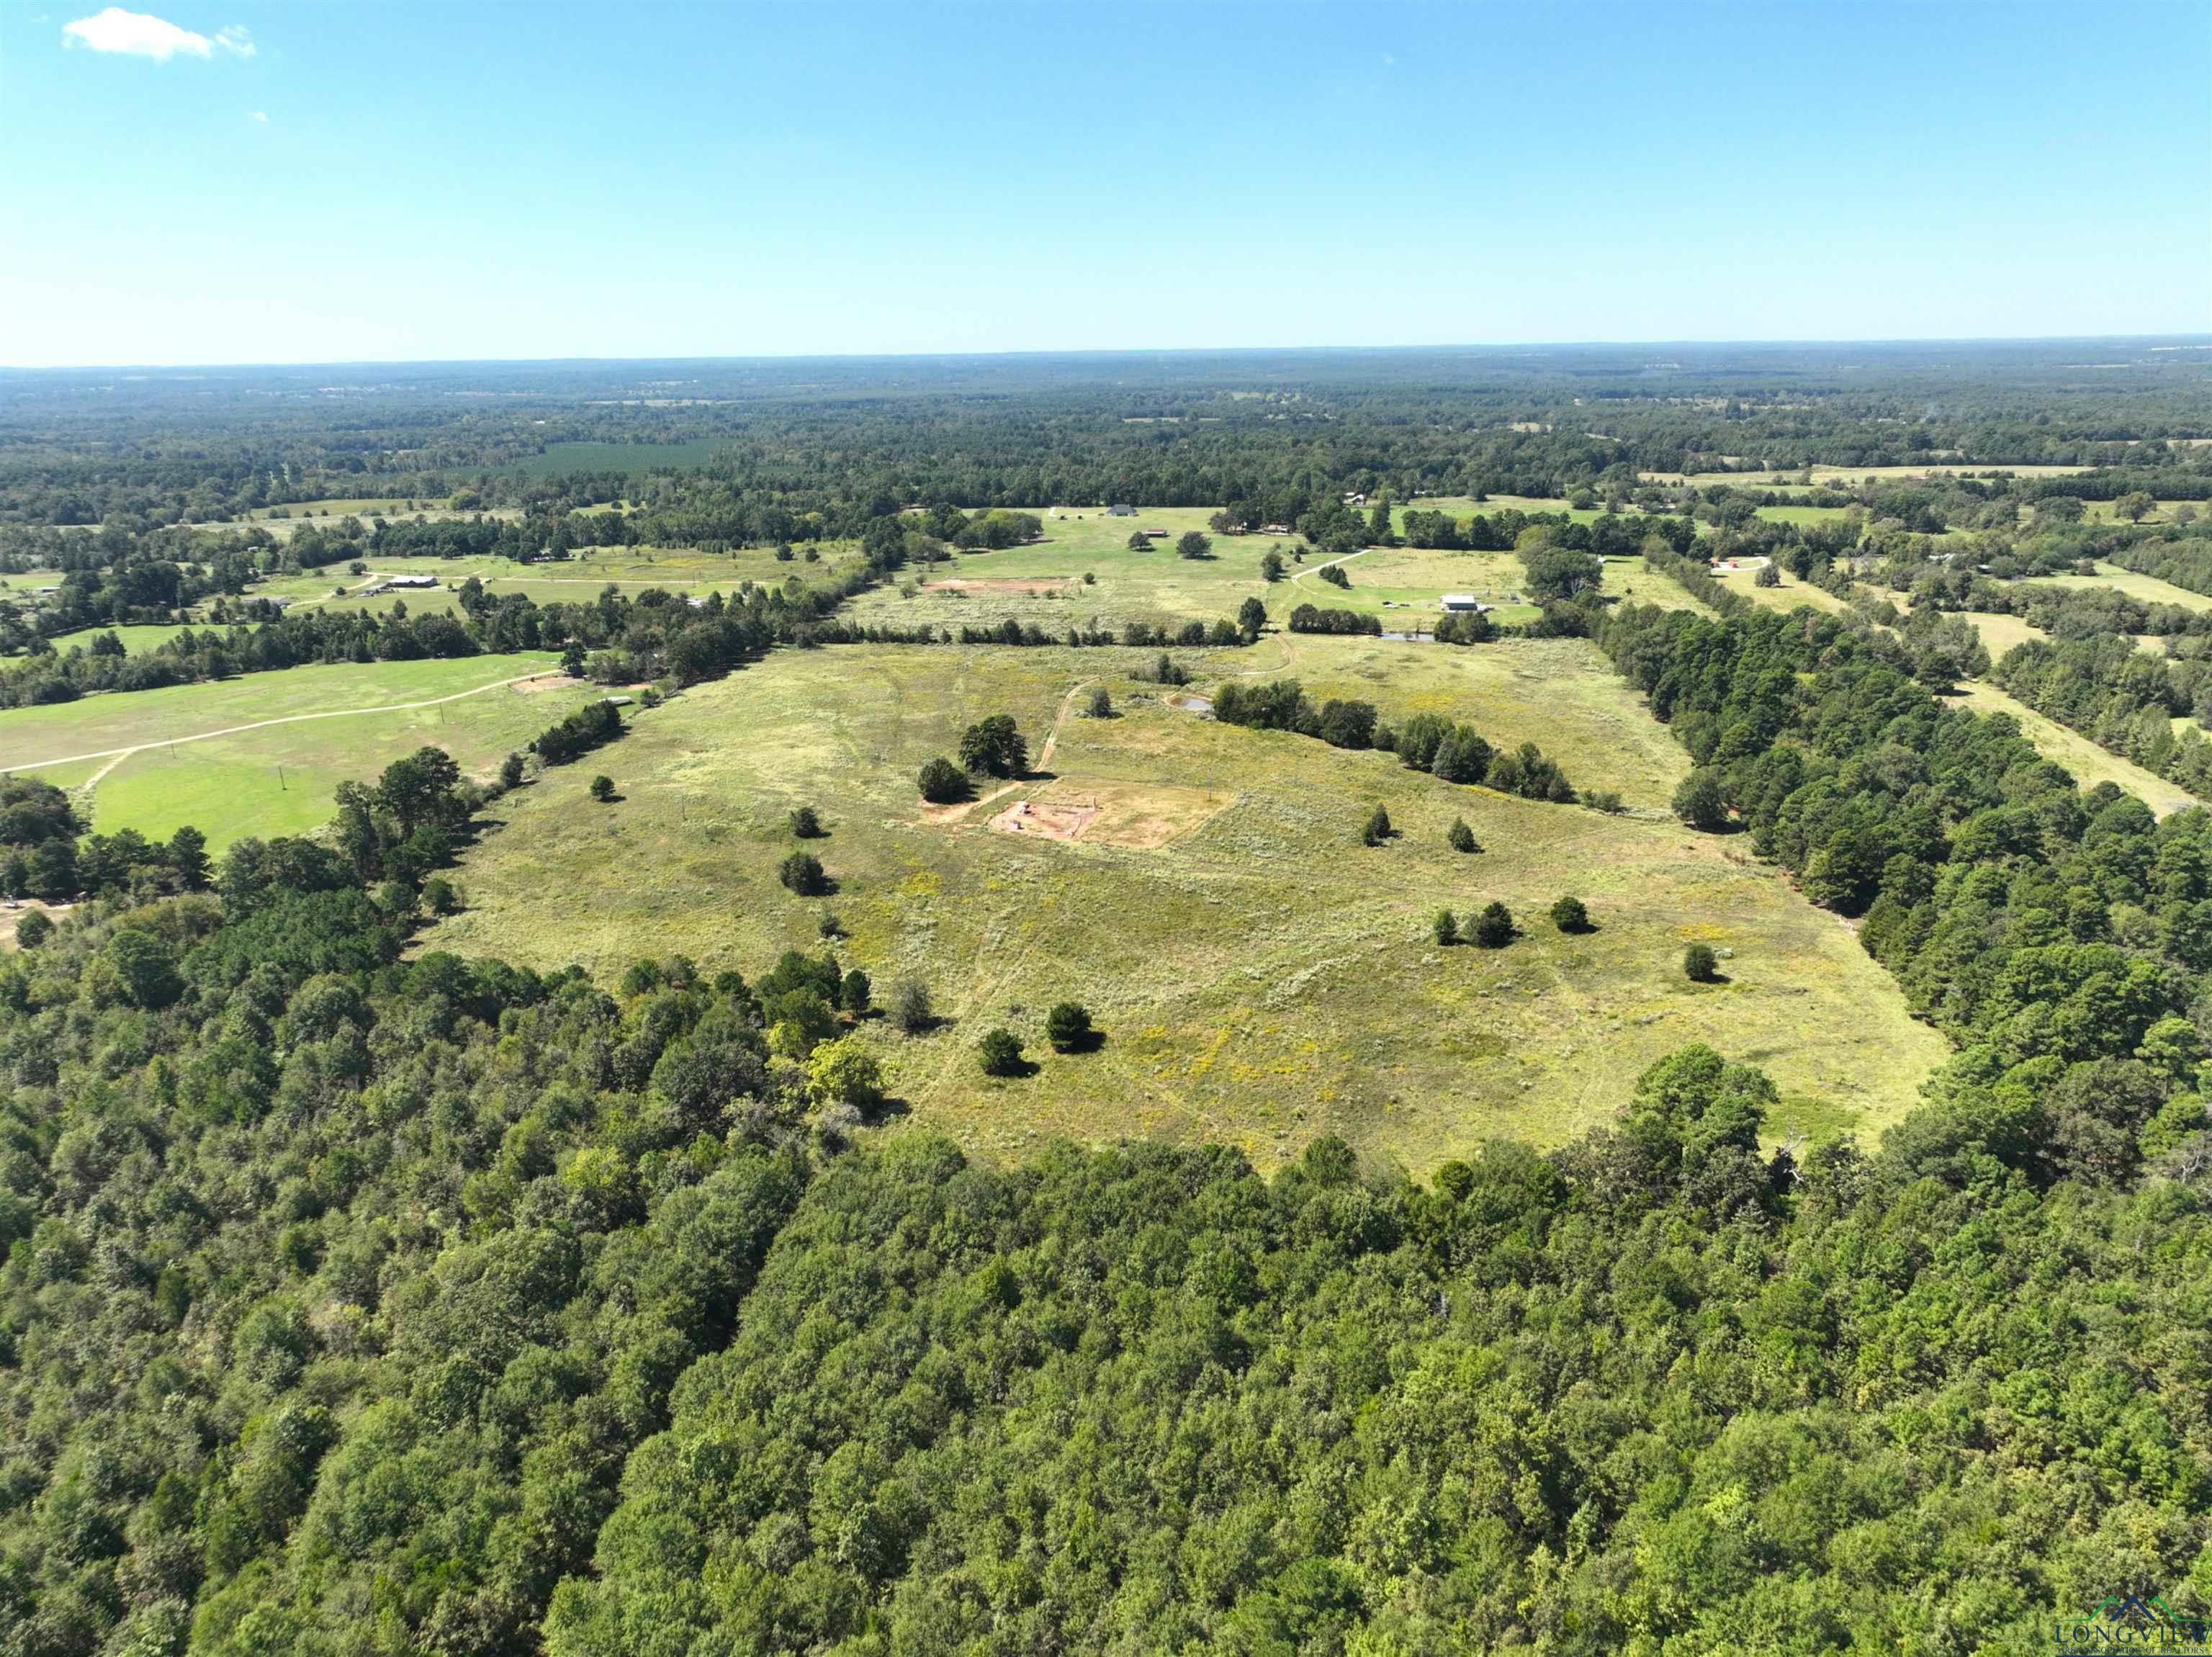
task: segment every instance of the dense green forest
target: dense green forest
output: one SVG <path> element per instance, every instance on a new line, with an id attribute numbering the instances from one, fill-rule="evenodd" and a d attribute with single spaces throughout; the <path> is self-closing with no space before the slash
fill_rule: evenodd
<path id="1" fill-rule="evenodd" d="M 0 970 L 7 1265 L 0 1276 L 0 1619 L 10 1650 L 249 1653 L 1171 1650 L 1413 1653 L 1498 1649 L 2009 1649 L 2122 1583 L 2154 1584 L 2179 1608 L 2212 1601 L 2205 1136 L 2191 1049 L 2142 1004 L 2123 1031 L 2069 1005 L 2050 953 L 2098 945 L 2025 940 L 1991 967 L 2014 998 L 1935 1103 L 1869 1155 L 1843 1143 L 1762 1154 L 1763 1076 L 1692 1049 L 1654 1069 L 1609 1129 L 1547 1156 L 1505 1143 L 1417 1187 L 1324 1140 L 1269 1180 L 1227 1150 L 1055 1148 L 1030 1166 L 993 1170 L 920 1133 L 852 1150 L 821 989 L 836 964 L 788 958 L 754 982 L 641 963 L 617 991 L 439 954 L 398 960 L 406 919 L 325 853 L 288 842 L 234 850 L 209 895 L 111 902 Z M 2020 765 L 2025 790 L 1956 825 L 1949 886 L 2084 880 L 2051 897 L 2075 929 L 2145 895 L 2202 837 L 2139 832 L 2081 861 L 1996 847 L 1993 821 L 2065 825 L 2064 795 Z M 829 1038 L 802 1061 L 774 1031 L 805 1019 Z"/>

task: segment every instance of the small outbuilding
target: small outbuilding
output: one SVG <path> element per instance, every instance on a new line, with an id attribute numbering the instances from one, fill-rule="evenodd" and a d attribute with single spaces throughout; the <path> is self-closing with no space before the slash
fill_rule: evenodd
<path id="1" fill-rule="evenodd" d="M 1118 517 L 1129 517 L 1136 515 L 1135 508 L 1124 503 L 1109 505 L 1108 515 Z"/>
<path id="2" fill-rule="evenodd" d="M 1447 613 L 1483 613 L 1493 607 L 1481 602 L 1474 594 L 1445 594 L 1440 598 L 1440 608 Z"/>

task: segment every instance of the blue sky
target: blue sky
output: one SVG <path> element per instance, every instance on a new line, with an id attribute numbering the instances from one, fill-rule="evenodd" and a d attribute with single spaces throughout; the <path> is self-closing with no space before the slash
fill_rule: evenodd
<path id="1" fill-rule="evenodd" d="M 422 5 L 135 0 L 125 7 L 0 5 L 0 363 L 213 362 L 1570 341 L 2003 336 L 2212 331 L 2212 5 Z"/>

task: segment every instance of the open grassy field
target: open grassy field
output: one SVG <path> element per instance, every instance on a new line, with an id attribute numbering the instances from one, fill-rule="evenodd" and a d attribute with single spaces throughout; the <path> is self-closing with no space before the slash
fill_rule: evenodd
<path id="1" fill-rule="evenodd" d="M 1960 612 L 1964 618 L 1976 627 L 1994 662 L 2021 643 L 2048 637 L 2043 631 L 2030 625 L 2025 618 L 2004 612 Z"/>
<path id="2" fill-rule="evenodd" d="M 1534 619 L 1540 612 L 1535 606 L 1522 601 L 1523 565 L 1511 552 L 1449 551 L 1409 548 L 1376 548 L 1352 556 L 1338 564 L 1351 587 L 1340 589 L 1318 574 L 1322 559 L 1313 559 L 1268 598 L 1271 614 L 1280 618 L 1299 602 L 1377 615 L 1390 630 L 1431 626 L 1441 615 L 1440 599 L 1446 593 L 1470 593 L 1495 609 L 1493 619 L 1504 624 Z"/>
<path id="3" fill-rule="evenodd" d="M 1842 613 L 1849 606 L 1824 589 L 1804 582 L 1784 570 L 1779 587 L 1763 588 L 1757 585 L 1755 570 L 1740 570 L 1721 575 L 1717 579 L 1725 587 L 1759 604 L 1785 612 L 1808 606 L 1828 613 Z"/>
<path id="4" fill-rule="evenodd" d="M 2017 722 L 2022 733 L 2045 757 L 2064 767 L 2084 789 L 2109 780 L 2144 801 L 2160 817 L 2201 802 L 2181 789 L 2039 713 L 1994 685 L 1975 680 L 1948 701 L 1982 712 L 2008 714 Z"/>
<path id="5" fill-rule="evenodd" d="M 2192 610 L 2212 609 L 2212 596 L 2195 593 L 2161 580 L 2100 561 L 2095 566 L 2095 576 L 2063 576 L 2036 578 L 2039 584 L 2064 588 L 2113 588 L 2145 603 L 2172 605 Z"/>
<path id="6" fill-rule="evenodd" d="M 2152 513 L 2140 521 L 2145 526 L 2172 525 L 2178 521 L 2176 515 L 2179 509 L 2188 506 L 2201 518 L 2208 510 L 2208 503 L 2160 500 Z M 2087 521 L 2095 522 L 2108 522 L 2120 521 L 2116 501 L 2091 501 L 2085 503 Z"/>
<path id="7" fill-rule="evenodd" d="M 1626 601 L 1665 609 L 1685 609 L 1710 617 L 1716 613 L 1711 607 L 1691 595 L 1673 577 L 1655 570 L 1641 558 L 1631 560 L 1607 560 L 1603 586 L 1604 592 Z"/>
<path id="8" fill-rule="evenodd" d="M 1736 843 L 1693 836 L 1662 816 L 1616 818 L 1442 784 L 1382 755 L 1220 725 L 1125 677 L 1146 653 L 892 647 L 787 653 L 640 716 L 621 744 L 513 795 L 459 875 L 470 905 L 425 944 L 550 966 L 577 959 L 607 983 L 637 953 L 684 952 L 706 967 L 757 971 L 785 947 L 817 948 L 824 911 L 850 932 L 837 950 L 884 985 L 908 973 L 927 980 L 951 1027 L 919 1039 L 866 1026 L 911 1119 L 994 1155 L 1016 1154 L 1052 1135 L 1226 1140 L 1271 1164 L 1323 1130 L 1421 1170 L 1498 1134 L 1554 1142 L 1601 1118 L 1642 1065 L 1692 1039 L 1769 1066 L 1791 1099 L 1776 1128 L 1875 1127 L 1903 1112 L 1943 1042 L 1905 1017 L 1898 991 L 1834 918 L 1814 910 Z M 1317 692 L 1363 694 L 1395 718 L 1422 706 L 1455 711 L 1501 740 L 1534 736 L 1587 786 L 1620 786 L 1637 805 L 1662 803 L 1686 761 L 1585 642 L 1517 642 L 1476 649 L 1270 636 L 1249 650 L 1205 653 L 1211 673 L 1295 672 Z M 980 716 L 1012 713 L 1033 746 L 1093 681 L 1112 689 L 1119 718 L 1065 717 L 1043 777 L 966 811 L 925 812 L 910 779 Z M 817 848 L 839 889 L 827 900 L 799 900 L 776 884 L 792 807 L 816 805 L 830 832 Z M 1495 897 L 1514 908 L 1526 935 L 1499 953 L 1436 947 L 1428 918 L 1443 904 L 1464 912 Z M 1102 1051 L 1060 1058 L 1039 1040 L 1044 1010 L 1064 996 L 1087 1002 L 1107 1034 Z M 1019 1081 L 982 1078 L 973 1044 L 997 1022 L 1023 1034 L 1041 1071 Z M 1694 938 L 1730 951 L 1723 985 L 1684 983 L 1680 955 Z M 1073 841 L 992 827 L 1023 800 L 1038 808 L 1026 821 L 1091 822 Z M 1597 931 L 1563 936 L 1541 911 L 1568 891 L 1590 904 Z M 1358 845 L 1358 823 L 1382 801 L 1402 836 L 1372 851 Z M 1486 850 L 1461 856 L 1443 838 L 1463 815 Z M 593 771 L 614 776 L 623 800 L 597 807 L 585 789 Z"/>
<path id="9" fill-rule="evenodd" d="M 1063 517 L 1045 519 L 1045 539 L 1036 545 L 955 555 L 949 564 L 905 570 L 896 583 L 852 600 L 844 612 L 854 620 L 884 625 L 951 627 L 996 623 L 1009 617 L 1057 632 L 1095 619 L 1102 624 L 1233 618 L 1244 597 L 1256 595 L 1287 613 L 1287 582 L 1270 588 L 1259 573 L 1262 557 L 1272 549 L 1291 563 L 1297 538 L 1254 535 L 1212 538 L 1212 557 L 1185 560 L 1174 551 L 1175 539 L 1190 530 L 1205 531 L 1214 508 L 1144 509 L 1134 518 L 1110 518 L 1097 509 L 1062 509 Z M 1139 552 L 1127 545 L 1132 533 L 1158 527 L 1169 533 Z"/>
<path id="10" fill-rule="evenodd" d="M 241 836 L 305 832 L 329 820 L 337 783 L 371 776 L 391 760 L 429 743 L 447 748 L 466 771 L 482 775 L 594 691 L 564 681 L 530 691 L 482 688 L 556 667 L 556 657 L 537 653 L 446 661 L 305 667 L 215 683 L 90 697 L 76 703 L 0 712 L 0 769 L 22 770 L 69 789 L 90 788 L 94 828 L 106 833 L 127 826 L 159 838 L 189 822 L 218 848 Z"/>
<path id="11" fill-rule="evenodd" d="M 1754 515 L 1771 521 L 1790 524 L 1802 529 L 1838 520 L 1851 509 L 1844 507 L 1797 505 L 1761 506 L 1754 509 Z"/>
<path id="12" fill-rule="evenodd" d="M 338 497 L 281 504 L 253 509 L 243 515 L 240 521 L 263 522 L 358 516 L 365 520 L 378 515 L 392 518 L 441 513 L 451 510 L 450 498 L 378 496 Z"/>
<path id="13" fill-rule="evenodd" d="M 57 652 L 65 655 L 74 648 L 89 649 L 93 638 L 103 633 L 112 632 L 123 645 L 126 655 L 151 654 L 185 629 L 178 624 L 158 624 L 86 628 L 72 633 L 53 636 L 51 640 Z"/>
<path id="14" fill-rule="evenodd" d="M 634 547 L 585 550 L 568 560 L 521 566 L 504 557 L 364 558 L 365 574 L 353 576 L 345 564 L 258 582 L 249 589 L 250 597 L 290 600 L 295 606 L 389 612 L 395 602 L 404 602 L 410 614 L 459 612 L 457 589 L 473 576 L 495 595 L 521 593 L 538 602 L 589 602 L 611 583 L 629 596 L 655 587 L 688 594 L 733 593 L 745 582 L 777 586 L 795 579 L 804 585 L 822 585 L 859 553 L 851 545 L 826 543 L 811 563 L 797 552 L 790 561 L 779 560 L 771 548 L 754 548 L 717 556 L 684 549 Z M 362 589 L 400 575 L 430 575 L 440 586 L 365 595 Z"/>
<path id="15" fill-rule="evenodd" d="M 1462 519 L 1478 514 L 1490 515 L 1510 508 L 1526 513 L 1566 514 L 1576 522 L 1587 524 L 1603 515 L 1602 509 L 1573 509 L 1565 497 L 1532 497 L 1510 495 L 1492 495 L 1479 502 L 1469 496 L 1424 496 L 1411 503 L 1395 503 L 1392 519 L 1394 529 L 1402 532 L 1406 510 L 1443 511 Z"/>
<path id="16" fill-rule="evenodd" d="M 411 507 L 403 500 L 366 498 L 290 503 L 285 506 L 259 509 L 228 521 L 191 523 L 185 527 L 217 533 L 250 527 L 259 527 L 280 541 L 303 527 L 333 528 L 348 518 L 357 518 L 366 525 L 374 517 L 438 521 L 480 516 L 500 520 L 515 520 L 521 515 L 519 509 L 475 508 L 456 510 L 441 503 L 417 500 Z"/>

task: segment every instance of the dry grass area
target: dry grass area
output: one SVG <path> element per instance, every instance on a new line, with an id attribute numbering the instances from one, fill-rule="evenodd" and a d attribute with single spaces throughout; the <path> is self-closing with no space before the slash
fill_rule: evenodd
<path id="1" fill-rule="evenodd" d="M 1993 662 L 2022 643 L 2045 639 L 2048 636 L 2028 624 L 2025 618 L 2004 612 L 1960 612 L 1963 617 L 1975 626 Z"/>
<path id="2" fill-rule="evenodd" d="M 1672 484 L 1687 482 L 1702 487 L 1720 484 L 1750 490 L 1781 489 L 1804 486 L 1798 481 L 1809 472 L 1812 484 L 1849 485 L 1872 479 L 1917 479 L 1945 474 L 1968 478 L 2000 471 L 2023 477 L 2074 475 L 2094 468 L 2081 465 L 2009 464 L 2002 466 L 1972 464 L 1940 459 L 1919 463 L 1887 466 L 1849 466 L 1822 464 L 1773 473 L 1759 472 L 1715 472 L 1686 475 L 1679 472 L 1640 472 L 1642 481 Z"/>
<path id="3" fill-rule="evenodd" d="M 577 959 L 607 984 L 637 954 L 688 953 L 706 968 L 757 972 L 785 947 L 820 948 L 825 912 L 849 935 L 834 947 L 884 986 L 905 975 L 927 981 L 950 1026 L 921 1039 L 866 1025 L 908 1122 L 945 1130 L 985 1154 L 1017 1155 L 1052 1135 L 1227 1141 L 1272 1165 L 1326 1130 L 1419 1170 L 1501 1135 L 1551 1143 L 1603 1119 L 1641 1067 L 1697 1039 L 1768 1066 L 1790 1098 L 1777 1129 L 1877 1128 L 1905 1112 L 1945 1044 L 1905 1016 L 1899 991 L 1833 917 L 1812 909 L 1740 842 L 1693 836 L 1658 813 L 1619 818 L 1440 783 L 1382 755 L 1221 725 L 1128 677 L 1152 652 L 890 647 L 791 652 L 638 715 L 623 741 L 514 795 L 459 874 L 468 904 L 425 944 L 550 966 Z M 1472 722 L 1498 741 L 1539 740 L 1583 786 L 1619 788 L 1634 806 L 1662 807 L 1686 761 L 1585 642 L 1521 641 L 1475 649 L 1272 637 L 1249 650 L 1189 654 L 1201 676 L 1295 671 L 1316 694 L 1364 695 L 1394 719 L 1427 707 Z M 1107 685 L 1119 716 L 1065 722 L 1046 782 L 960 815 L 919 812 L 912 777 L 978 716 L 1011 713 L 1035 748 L 1074 686 Z M 814 804 L 830 832 L 815 847 L 837 886 L 828 899 L 799 899 L 776 884 L 792 807 Z M 1525 934 L 1504 951 L 1437 947 L 1428 922 L 1440 905 L 1464 914 L 1496 898 L 1515 911 Z M 1088 1004 L 1106 1034 L 1099 1052 L 1063 1058 L 1042 1043 L 1043 1013 L 1064 997 Z M 1018 1081 L 981 1076 L 974 1043 L 998 1023 L 1022 1035 L 1041 1070 Z M 1097 810 L 1070 840 L 990 828 L 1016 797 L 1048 809 Z M 1729 952 L 1722 984 L 1685 983 L 1680 957 L 1692 939 Z M 1542 912 L 1563 892 L 1589 905 L 1596 930 L 1563 935 Z M 1401 832 L 1382 848 L 1362 848 L 1358 825 L 1379 801 Z M 1485 850 L 1455 854 L 1444 835 L 1455 816 L 1467 820 Z M 594 805 L 585 786 L 601 770 L 616 778 L 622 803 Z"/>

